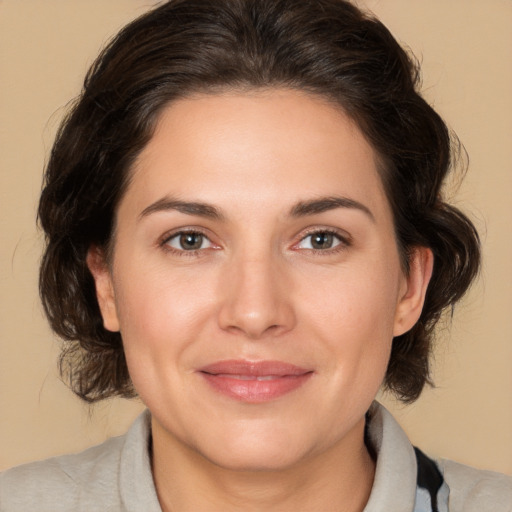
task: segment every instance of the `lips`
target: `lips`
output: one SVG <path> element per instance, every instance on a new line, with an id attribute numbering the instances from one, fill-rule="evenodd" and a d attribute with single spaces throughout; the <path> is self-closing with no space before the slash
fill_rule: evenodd
<path id="1" fill-rule="evenodd" d="M 299 388 L 313 375 L 313 371 L 291 364 L 278 361 L 262 361 L 254 362 L 241 360 L 218 361 L 202 368 L 198 372 L 214 390 L 233 399 L 250 403 L 260 403 L 274 400 Z"/>

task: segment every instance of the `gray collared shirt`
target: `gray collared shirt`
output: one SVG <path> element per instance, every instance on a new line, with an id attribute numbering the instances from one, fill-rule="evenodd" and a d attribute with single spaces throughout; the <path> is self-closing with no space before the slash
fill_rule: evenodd
<path id="1" fill-rule="evenodd" d="M 161 512 L 152 476 L 149 455 L 150 415 L 148 411 L 139 416 L 126 434 L 77 454 L 61 456 L 12 468 L 0 474 L 0 512 L 25 512 L 29 511 L 48 512 Z M 404 432 L 385 408 L 375 401 L 369 412 L 368 437 L 377 455 L 376 473 L 372 491 L 364 512 L 432 512 L 434 509 L 428 489 L 418 486 L 418 465 L 415 451 Z M 437 511 L 444 512 L 512 512 L 512 478 L 492 472 L 478 470 L 449 461 L 433 462 L 435 471 L 439 470 L 440 486 L 436 491 Z"/>

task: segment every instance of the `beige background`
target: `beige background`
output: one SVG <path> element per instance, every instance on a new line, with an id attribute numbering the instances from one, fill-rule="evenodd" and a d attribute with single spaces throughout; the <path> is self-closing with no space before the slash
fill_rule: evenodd
<path id="1" fill-rule="evenodd" d="M 403 408 L 386 399 L 414 442 L 433 455 L 453 458 L 472 465 L 512 474 L 512 67 L 512 4 L 511 0 L 369 0 L 360 3 L 374 9 L 400 41 L 406 41 L 423 62 L 425 94 L 460 136 L 470 154 L 471 164 L 467 179 L 456 195 L 456 203 L 471 213 L 485 241 L 485 263 L 482 277 L 456 315 L 451 329 L 441 332 L 436 365 L 436 390 L 428 390 L 415 405 Z M 137 402 L 111 401 L 90 409 L 73 396 L 59 380 L 54 367 L 59 346 L 43 320 L 37 293 L 37 268 L 42 238 L 35 228 L 35 211 L 40 185 L 42 168 L 67 101 L 78 93 L 84 73 L 101 46 L 124 23 L 148 9 L 154 2 L 147 0 L 0 0 L 0 340 L 0 470 L 18 463 L 80 449 L 123 431 L 142 407 Z"/>

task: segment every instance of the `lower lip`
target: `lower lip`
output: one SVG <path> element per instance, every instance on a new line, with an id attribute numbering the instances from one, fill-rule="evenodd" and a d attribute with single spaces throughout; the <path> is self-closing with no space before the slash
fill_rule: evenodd
<path id="1" fill-rule="evenodd" d="M 224 375 L 218 375 L 202 372 L 200 372 L 207 382 L 218 392 L 236 400 L 251 403 L 261 403 L 271 401 L 289 393 L 299 388 L 312 376 L 312 372 L 298 375 L 289 375 L 276 377 L 271 379 L 259 380 L 252 378 L 249 380 L 231 377 Z"/>

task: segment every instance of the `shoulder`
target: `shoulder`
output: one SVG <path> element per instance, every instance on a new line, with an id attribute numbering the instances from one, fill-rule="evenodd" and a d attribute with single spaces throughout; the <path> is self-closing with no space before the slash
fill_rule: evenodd
<path id="1" fill-rule="evenodd" d="M 108 510 L 116 504 L 116 487 L 115 482 L 124 441 L 123 437 L 110 439 L 104 443 L 77 454 L 66 455 L 15 467 L 0 474 L 0 510 L 7 512 L 14 512 L 28 510 L 50 511 L 55 512 L 67 510 L 83 510 L 86 502 L 90 503 L 93 511 L 101 502 L 101 510 Z"/>
<path id="2" fill-rule="evenodd" d="M 161 512 L 152 477 L 149 448 L 150 442 L 150 411 L 145 411 L 138 417 L 124 436 L 110 439 L 100 445 L 88 449 L 81 453 L 57 457 L 16 467 L 0 474 L 0 512 L 25 512 L 33 510 L 40 512 L 135 512 L 142 510 L 146 512 Z"/>
<path id="3" fill-rule="evenodd" d="M 486 511 L 499 512 L 512 512 L 512 477 L 502 474 L 489 471 L 480 470 L 448 460 L 438 460 L 438 465 L 450 490 L 450 512 L 482 512 Z"/>

